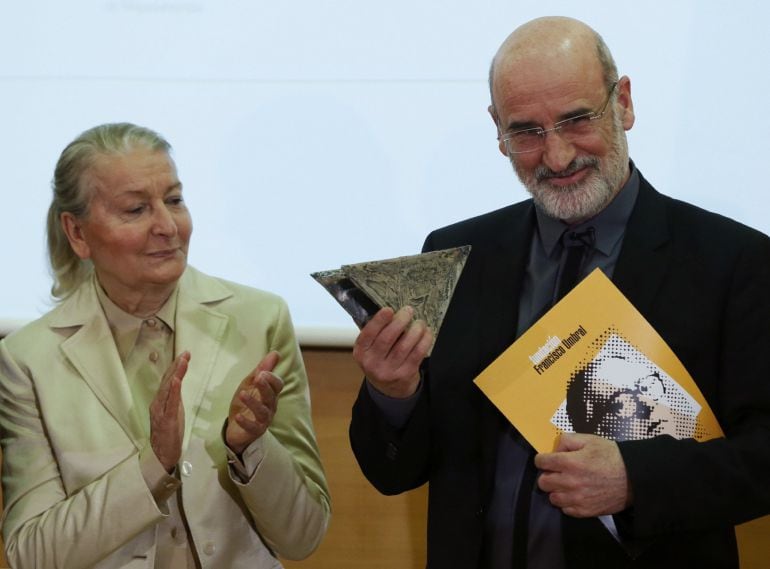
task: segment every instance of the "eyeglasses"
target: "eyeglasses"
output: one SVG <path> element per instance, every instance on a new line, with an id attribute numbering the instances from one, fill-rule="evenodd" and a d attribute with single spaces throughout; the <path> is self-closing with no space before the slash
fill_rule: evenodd
<path id="1" fill-rule="evenodd" d="M 554 123 L 553 127 L 546 129 L 540 127 L 524 129 L 506 134 L 501 138 L 509 155 L 527 153 L 542 150 L 545 146 L 547 133 L 558 132 L 566 141 L 573 142 L 589 136 L 595 133 L 595 121 L 603 117 L 618 83 L 617 80 L 610 88 L 607 98 L 602 106 L 600 111 L 587 113 L 573 117 Z"/>

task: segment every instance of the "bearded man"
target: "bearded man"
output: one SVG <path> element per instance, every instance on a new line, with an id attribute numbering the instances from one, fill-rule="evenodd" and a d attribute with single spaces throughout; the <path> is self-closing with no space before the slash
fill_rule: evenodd
<path id="1" fill-rule="evenodd" d="M 361 330 L 353 354 L 365 375 L 350 426 L 351 444 L 364 474 L 380 492 L 393 495 L 429 483 L 428 568 L 445 568 L 738 568 L 734 525 L 770 512 L 770 363 L 761 355 L 770 341 L 770 238 L 752 229 L 656 192 L 629 158 L 626 135 L 635 120 L 630 78 L 619 76 L 611 54 L 598 33 L 574 19 L 551 17 L 525 23 L 505 39 L 490 68 L 491 107 L 500 147 L 532 199 L 434 231 L 426 239 L 424 251 L 469 245 L 473 247 L 431 355 L 425 359 L 434 337 L 421 321 L 412 323 L 412 308 L 383 309 Z M 701 443 L 664 434 L 647 439 L 617 442 L 591 434 L 563 434 L 554 452 L 537 455 L 475 386 L 472 380 L 569 289 L 562 276 L 576 267 L 581 277 L 599 267 L 654 327 L 683 362 L 717 416 L 726 437 Z"/>

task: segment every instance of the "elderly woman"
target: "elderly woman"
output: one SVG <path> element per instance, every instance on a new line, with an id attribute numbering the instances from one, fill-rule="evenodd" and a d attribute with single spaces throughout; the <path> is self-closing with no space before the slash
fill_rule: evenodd
<path id="1" fill-rule="evenodd" d="M 330 515 L 329 496 L 311 423 L 307 379 L 286 306 L 280 297 L 208 276 L 186 265 L 192 225 L 168 143 L 155 132 L 129 124 L 106 124 L 84 132 L 64 149 L 56 168 L 48 220 L 48 243 L 58 307 L 0 342 L 0 425 L 3 451 L 4 537 L 8 561 L 16 568 L 281 568 L 277 557 L 296 559 L 310 555 L 325 533 Z"/>

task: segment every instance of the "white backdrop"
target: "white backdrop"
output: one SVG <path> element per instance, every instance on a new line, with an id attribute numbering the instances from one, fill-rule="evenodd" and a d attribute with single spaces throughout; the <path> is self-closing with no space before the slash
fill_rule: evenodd
<path id="1" fill-rule="evenodd" d="M 44 219 L 50 196 L 50 180 L 58 154 L 77 133 L 101 122 L 130 121 L 156 129 L 171 141 L 195 225 L 189 261 L 206 272 L 277 292 L 288 300 L 301 340 L 313 343 L 344 343 L 354 337 L 354 325 L 334 300 L 308 274 L 352 262 L 416 253 L 429 230 L 527 197 L 506 160 L 497 152 L 494 127 L 488 116 L 487 68 L 498 45 L 514 27 L 535 16 L 558 14 L 579 17 L 601 32 L 615 56 L 620 72 L 631 76 L 637 123 L 629 134 L 631 154 L 640 170 L 660 190 L 770 232 L 766 176 L 770 127 L 767 34 L 768 4 L 755 0 L 653 0 L 648 2 L 469 0 L 285 0 L 281 2 L 234 0 L 0 0 L 0 182 L 3 241 L 0 287 L 0 328 L 6 331 L 50 309 L 49 282 L 44 249 Z"/>

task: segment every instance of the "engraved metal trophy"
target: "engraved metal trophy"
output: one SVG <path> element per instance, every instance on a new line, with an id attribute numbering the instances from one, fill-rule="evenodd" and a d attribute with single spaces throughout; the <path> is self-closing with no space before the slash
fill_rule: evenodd
<path id="1" fill-rule="evenodd" d="M 322 271 L 311 274 L 338 302 L 351 316 L 358 327 L 362 327 L 380 308 L 389 307 L 395 310 L 408 305 L 415 309 L 415 319 L 423 319 L 437 337 L 456 285 L 471 249 L 467 246 L 390 259 L 345 265 L 339 269 Z"/>

